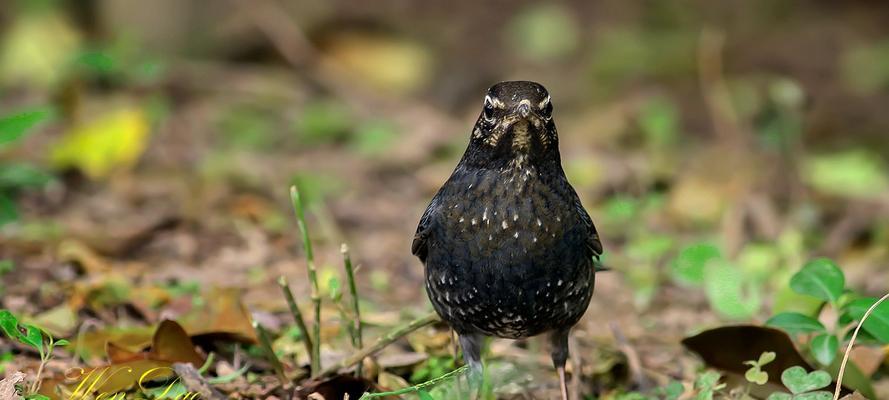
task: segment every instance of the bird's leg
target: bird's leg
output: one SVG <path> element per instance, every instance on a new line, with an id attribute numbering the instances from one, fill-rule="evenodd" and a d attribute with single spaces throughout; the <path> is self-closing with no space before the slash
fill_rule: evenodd
<path id="1" fill-rule="evenodd" d="M 458 333 L 460 345 L 462 349 L 465 363 L 470 366 L 469 376 L 470 392 L 479 398 L 481 393 L 483 380 L 483 365 L 481 360 L 482 348 L 484 341 L 484 336 L 475 333 L 463 334 L 465 333 Z"/>
<path id="2" fill-rule="evenodd" d="M 560 384 L 561 396 L 563 400 L 568 400 L 567 380 L 566 379 L 565 367 L 569 352 L 568 341 L 569 330 L 567 329 L 555 331 L 551 334 L 552 354 L 551 352 L 553 363 L 559 376 Z"/>

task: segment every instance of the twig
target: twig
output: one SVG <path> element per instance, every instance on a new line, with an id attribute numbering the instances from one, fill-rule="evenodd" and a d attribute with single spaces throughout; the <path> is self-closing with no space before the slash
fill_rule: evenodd
<path id="1" fill-rule="evenodd" d="M 336 364 L 325 369 L 315 376 L 323 376 L 332 374 L 336 372 L 340 369 L 354 365 L 369 356 L 374 354 L 404 336 L 418 329 L 439 321 L 441 320 L 438 315 L 434 313 L 429 313 L 391 331 L 377 340 L 374 344 L 364 348 L 339 362 Z"/>
<path id="2" fill-rule="evenodd" d="M 288 381 L 284 373 L 283 366 L 272 348 L 271 341 L 267 332 L 258 322 L 254 321 L 253 323 L 253 327 L 256 332 L 260 342 L 261 346 L 266 353 L 283 387 L 288 385 Z"/>
<path id="3" fill-rule="evenodd" d="M 840 395 L 845 370 L 849 357 L 858 334 L 864 322 L 870 315 L 875 308 L 885 300 L 889 299 L 889 293 L 887 293 L 872 305 L 865 313 L 856 327 L 845 352 L 838 374 L 833 400 L 838 400 Z"/>
<path id="4" fill-rule="evenodd" d="M 223 400 L 227 397 L 215 389 L 202 377 L 197 369 L 190 363 L 174 363 L 173 368 L 180 379 L 184 387 L 190 392 L 197 394 L 196 398 L 212 400 Z"/>
<path id="5" fill-rule="evenodd" d="M 304 249 L 306 257 L 308 276 L 311 283 L 311 298 L 314 306 L 313 345 L 311 355 L 311 368 L 312 374 L 320 370 L 320 351 L 321 305 L 320 292 L 317 277 L 317 272 L 314 260 L 314 256 L 311 242 L 305 219 L 303 203 L 296 185 L 292 185 L 290 189 L 291 198 L 293 206 L 297 219 L 298 227 L 302 236 Z"/>
<path id="6" fill-rule="evenodd" d="M 624 353 L 627 358 L 629 368 L 634 381 L 640 388 L 647 389 L 650 387 L 648 380 L 644 373 L 641 360 L 638 353 L 630 344 L 619 328 L 619 326 L 615 323 L 611 323 L 610 326 L 613 335 L 617 343 L 619 350 Z"/>
<path id="7" fill-rule="evenodd" d="M 469 367 L 469 365 L 465 365 L 438 377 L 416 385 L 389 392 L 369 393 L 365 392 L 358 400 L 397 395 L 415 392 L 430 386 L 433 386 L 452 377 L 464 373 Z"/>
<path id="8" fill-rule="evenodd" d="M 310 365 L 314 367 L 316 363 L 314 359 L 313 346 L 313 342 L 306 324 L 301 312 L 297 305 L 292 292 L 285 277 L 281 276 L 278 281 L 284 294 L 292 315 L 297 325 L 301 332 L 302 340 L 306 348 L 306 350 L 310 359 Z M 315 371 L 313 369 L 310 373 Z"/>
<path id="9" fill-rule="evenodd" d="M 352 338 L 352 343 L 356 350 L 363 348 L 362 328 L 362 324 L 359 303 L 359 299 L 356 282 L 354 276 L 354 270 L 347 244 L 342 244 L 341 249 L 343 256 L 346 275 L 352 299 L 353 317 L 353 327 L 350 331 Z M 359 361 L 356 367 L 356 376 L 362 376 L 362 362 Z"/>

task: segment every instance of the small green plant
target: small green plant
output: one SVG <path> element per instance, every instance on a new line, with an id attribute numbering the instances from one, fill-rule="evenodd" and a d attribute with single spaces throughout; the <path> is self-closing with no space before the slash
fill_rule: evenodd
<path id="1" fill-rule="evenodd" d="M 726 387 L 726 383 L 720 383 L 721 375 L 715 371 L 706 371 L 698 376 L 695 380 L 694 387 L 698 393 L 693 397 L 697 400 L 713 400 L 714 395 Z"/>
<path id="2" fill-rule="evenodd" d="M 419 383 L 435 377 L 441 376 L 456 368 L 456 362 L 452 357 L 448 356 L 441 357 L 439 356 L 433 356 L 428 359 L 419 367 L 414 370 L 410 377 L 409 381 L 413 383 Z"/>
<path id="3" fill-rule="evenodd" d="M 751 385 L 755 384 L 760 386 L 765 384 L 768 382 L 769 376 L 767 372 L 762 370 L 762 367 L 770 363 L 776 359 L 776 352 L 763 352 L 757 360 L 749 360 L 744 362 L 745 365 L 749 365 L 750 367 L 745 373 L 744 377 L 748 383 L 744 389 L 741 399 L 750 399 L 750 393 Z"/>
<path id="4" fill-rule="evenodd" d="M 807 337 L 808 353 L 822 366 L 828 366 L 833 363 L 838 353 L 839 346 L 862 319 L 866 311 L 878 300 L 870 297 L 861 297 L 845 287 L 845 278 L 842 271 L 832 260 L 821 258 L 809 262 L 791 278 L 789 286 L 795 293 L 813 298 L 820 302 L 820 306 L 811 314 L 796 312 L 781 312 L 770 318 L 765 324 L 784 330 L 795 337 Z M 889 343 L 889 304 L 881 304 L 873 310 L 873 315 L 862 324 L 865 339 L 883 344 Z M 832 307 L 838 316 L 833 328 L 829 329 L 816 318 L 824 306 Z"/>
<path id="5" fill-rule="evenodd" d="M 762 370 L 763 366 L 775 360 L 777 354 L 773 352 L 763 352 L 760 356 L 758 360 L 754 360 L 746 361 L 745 364 L 751 366 L 745 373 L 745 379 L 750 383 L 760 385 L 764 385 L 768 380 L 768 373 Z"/>
<path id="6" fill-rule="evenodd" d="M 780 392 L 770 394 L 767 400 L 830 400 L 833 396 L 828 391 L 818 390 L 828 386 L 832 381 L 830 374 L 824 371 L 817 370 L 809 373 L 802 367 L 798 366 L 794 366 L 787 369 L 782 373 L 781 378 L 782 383 L 791 391 L 791 394 Z"/>
<path id="7" fill-rule="evenodd" d="M 43 370 L 53 355 L 53 351 L 56 346 L 63 346 L 68 344 L 68 340 L 55 340 L 51 335 L 32 325 L 22 324 L 12 313 L 7 310 L 0 310 L 0 327 L 8 338 L 29 346 L 38 351 L 41 361 L 34 379 L 25 397 L 27 399 L 42 399 L 47 397 L 37 394 L 41 383 L 41 377 Z"/>

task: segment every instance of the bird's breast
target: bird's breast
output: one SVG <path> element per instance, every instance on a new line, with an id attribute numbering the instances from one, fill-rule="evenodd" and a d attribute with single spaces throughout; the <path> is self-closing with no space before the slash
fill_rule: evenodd
<path id="1" fill-rule="evenodd" d="M 516 169 L 508 172 L 496 171 L 474 174 L 450 181 L 443 191 L 442 215 L 430 238 L 429 256 L 426 262 L 427 289 L 437 310 L 458 328 L 467 323 L 472 329 L 505 337 L 520 337 L 551 328 L 553 324 L 576 321 L 586 308 L 592 288 L 592 265 L 584 246 L 585 232 L 567 190 L 571 190 L 564 178 L 548 178 L 526 170 Z"/>

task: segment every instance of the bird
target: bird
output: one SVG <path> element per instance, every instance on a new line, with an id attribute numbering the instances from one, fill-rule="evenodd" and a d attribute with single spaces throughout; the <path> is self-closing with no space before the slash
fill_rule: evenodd
<path id="1" fill-rule="evenodd" d="M 565 371 L 569 333 L 588 308 L 594 289 L 596 266 L 603 249 L 597 230 L 562 168 L 557 131 L 554 123 L 551 96 L 543 85 L 529 81 L 505 81 L 493 85 L 486 92 L 482 109 L 472 130 L 467 148 L 450 176 L 433 197 L 421 217 L 410 250 L 424 265 L 425 289 L 434 309 L 455 332 L 472 376 L 480 376 L 482 369 L 481 355 L 486 337 L 519 339 L 548 333 L 552 346 L 551 358 L 559 378 L 562 399 L 568 399 Z"/>

